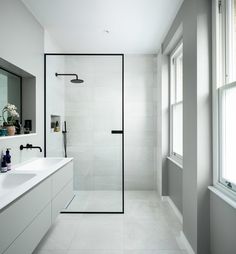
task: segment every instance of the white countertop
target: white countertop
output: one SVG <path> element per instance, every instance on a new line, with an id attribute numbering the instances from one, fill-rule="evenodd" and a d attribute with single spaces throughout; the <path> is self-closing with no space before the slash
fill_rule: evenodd
<path id="1" fill-rule="evenodd" d="M 6 175 L 15 174 L 34 174 L 35 176 L 23 183 L 13 188 L 3 196 L 0 196 L 0 212 L 6 207 L 28 191 L 33 188 L 48 177 L 54 173 L 62 167 L 74 159 L 72 158 L 66 158 L 60 157 L 62 158 L 39 158 L 31 159 L 30 161 L 19 164 L 15 166 L 12 170 L 7 172 L 8 173 L 0 173 L 0 181 L 1 177 L 5 177 Z M 42 166 L 45 162 L 47 163 L 46 159 L 47 160 L 51 160 L 52 159 L 56 159 L 54 164 L 52 161 L 48 167 L 44 169 L 42 169 Z M 3 187 L 2 185 L 1 187 L 1 181 L 0 182 L 0 192 Z M 33 167 L 29 167 L 29 165 L 33 165 Z M 37 169 L 37 167 L 41 167 L 40 169 Z"/>

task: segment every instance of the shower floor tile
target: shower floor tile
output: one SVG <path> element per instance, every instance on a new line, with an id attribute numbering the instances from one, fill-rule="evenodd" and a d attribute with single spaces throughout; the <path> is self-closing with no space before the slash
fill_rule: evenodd
<path id="1" fill-rule="evenodd" d="M 74 193 L 74 197 L 65 210 L 62 211 L 66 212 L 121 212 L 122 210 L 122 192 L 120 191 L 75 191 Z"/>
<path id="2" fill-rule="evenodd" d="M 130 254 L 187 254 L 186 250 L 180 245 L 180 233 L 182 227 L 172 210 L 167 202 L 162 201 L 156 192 L 146 191 L 125 191 L 125 214 L 61 214 L 57 219 L 53 226 L 46 235 L 35 251 L 34 254 Z M 100 193 L 83 193 L 80 197 L 82 203 L 82 197 L 88 208 L 89 204 L 85 202 L 87 197 L 91 195 L 97 198 L 107 196 L 109 207 L 113 203 L 109 201 L 108 197 L 113 198 L 118 197 L 116 192 L 112 197 L 111 192 L 107 193 L 98 192 Z M 79 197 L 74 204 L 71 202 L 71 207 L 78 208 L 79 202 Z M 94 206 L 94 208 L 99 208 L 99 206 Z"/>

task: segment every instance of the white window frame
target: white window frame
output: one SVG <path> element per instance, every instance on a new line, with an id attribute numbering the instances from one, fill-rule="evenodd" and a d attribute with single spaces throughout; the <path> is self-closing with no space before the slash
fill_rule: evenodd
<path id="1" fill-rule="evenodd" d="M 170 84 L 169 89 L 170 93 L 169 100 L 169 125 L 170 126 L 169 131 L 169 155 L 171 159 L 172 159 L 181 165 L 183 165 L 183 156 L 173 151 L 173 106 L 180 104 L 184 105 L 183 104 L 183 99 L 182 97 L 182 101 L 172 104 L 172 101 L 171 101 L 173 89 L 172 86 L 174 82 L 175 86 L 175 94 L 176 92 L 176 84 L 175 80 L 176 68 L 175 64 L 173 63 L 173 59 L 177 57 L 182 54 L 183 54 L 183 40 L 181 39 L 177 44 L 175 48 L 172 51 L 169 57 L 170 75 Z M 174 72 L 173 70 L 174 68 Z"/>
<path id="2" fill-rule="evenodd" d="M 229 21 L 227 18 L 227 12 L 226 1 L 232 1 L 230 0 L 213 0 L 212 17 L 213 18 L 212 23 L 213 34 L 212 45 L 213 52 L 212 57 L 213 68 L 212 79 L 212 96 L 213 118 L 213 182 L 214 186 L 235 200 L 236 200 L 236 185 L 227 181 L 227 180 L 222 177 L 222 148 L 221 144 L 222 144 L 221 126 L 220 122 L 222 122 L 222 105 L 221 107 L 224 91 L 236 86 L 236 82 L 231 83 L 229 78 L 231 70 L 230 69 L 230 65 L 227 64 L 227 60 L 225 60 L 229 58 L 229 50 L 224 46 L 228 44 L 230 34 L 225 31 L 228 29 L 225 29 L 226 25 Z"/>
<path id="3" fill-rule="evenodd" d="M 228 90 L 236 87 L 236 82 L 232 82 L 232 83 L 225 85 L 219 88 L 218 89 L 218 105 L 219 119 L 218 123 L 219 135 L 219 158 L 218 162 L 219 166 L 219 176 L 218 181 L 225 186 L 230 189 L 230 190 L 235 192 L 236 195 L 236 184 L 230 182 L 222 176 L 222 170 L 223 166 L 222 153 L 221 148 L 222 150 L 223 138 L 221 134 L 222 130 L 222 128 L 220 122 L 224 121 L 223 120 L 223 113 L 222 115 L 223 104 L 222 102 L 224 98 L 224 92 Z"/>

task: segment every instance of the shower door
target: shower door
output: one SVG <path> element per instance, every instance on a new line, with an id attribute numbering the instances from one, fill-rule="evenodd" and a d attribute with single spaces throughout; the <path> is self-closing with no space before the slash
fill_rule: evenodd
<path id="1" fill-rule="evenodd" d="M 62 55 L 50 54 L 46 57 L 56 57 L 62 59 L 64 64 L 63 70 L 56 69 L 55 72 L 68 73 L 75 73 L 85 82 L 81 84 L 72 84 L 69 78 L 59 78 L 64 81 L 64 119 L 67 124 L 67 149 L 68 157 L 74 157 L 74 196 L 63 212 L 84 213 L 124 213 L 124 207 L 124 138 L 123 134 L 124 124 L 123 120 L 124 104 L 124 56 L 121 54 L 99 54 L 95 55 L 77 54 L 66 54 Z"/>

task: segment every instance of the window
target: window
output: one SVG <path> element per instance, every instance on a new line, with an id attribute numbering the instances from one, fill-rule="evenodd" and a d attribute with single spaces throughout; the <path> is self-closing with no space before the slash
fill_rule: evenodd
<path id="1" fill-rule="evenodd" d="M 181 42 L 175 49 L 170 56 L 170 76 L 171 74 L 170 81 L 170 156 L 175 159 L 179 162 L 182 162 L 183 152 L 183 46 Z"/>
<path id="2" fill-rule="evenodd" d="M 214 103 L 213 110 L 215 112 L 213 121 L 216 128 L 214 136 L 215 143 L 213 147 L 215 156 L 214 163 L 215 163 L 214 167 L 216 171 L 215 183 L 222 185 L 232 191 L 236 191 L 236 0 L 216 0 L 216 23 L 215 35 L 216 41 L 215 64 L 215 78 L 213 86 Z"/>

